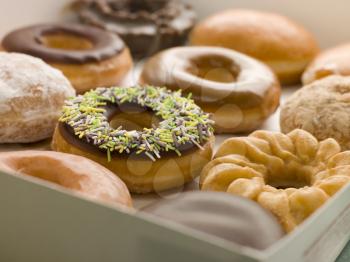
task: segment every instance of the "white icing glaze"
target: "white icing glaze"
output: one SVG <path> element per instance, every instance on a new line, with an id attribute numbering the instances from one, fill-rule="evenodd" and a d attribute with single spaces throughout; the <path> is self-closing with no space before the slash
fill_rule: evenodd
<path id="1" fill-rule="evenodd" d="M 275 77 L 271 70 L 259 61 L 241 53 L 228 49 L 217 47 L 178 47 L 167 50 L 162 53 L 162 58 L 159 62 L 157 73 L 156 72 L 159 83 L 167 83 L 172 82 L 177 83 L 181 86 L 187 86 L 191 89 L 200 89 L 203 97 L 207 101 L 216 101 L 231 95 L 236 95 L 240 93 L 249 93 L 254 94 L 258 97 L 263 97 L 266 92 L 275 81 Z M 239 72 L 236 81 L 228 83 L 222 83 L 208 80 L 189 73 L 185 69 L 192 67 L 191 60 L 202 56 L 216 56 L 229 59 L 239 67 Z"/>
<path id="2" fill-rule="evenodd" d="M 22 143 L 38 141 L 47 138 L 51 136 L 58 118 L 64 101 L 67 97 L 75 95 L 75 91 L 69 82 L 60 71 L 51 67 L 39 59 L 23 54 L 0 52 L 0 143 Z"/>

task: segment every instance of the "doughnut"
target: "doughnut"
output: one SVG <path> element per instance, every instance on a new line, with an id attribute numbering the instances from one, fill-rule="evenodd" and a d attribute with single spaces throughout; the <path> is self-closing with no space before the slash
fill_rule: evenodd
<path id="1" fill-rule="evenodd" d="M 9 174 L 20 175 L 26 175 L 50 182 L 47 185 L 51 187 L 61 189 L 52 185 L 54 184 L 71 190 L 89 198 L 118 204 L 122 206 L 131 207 L 132 203 L 131 197 L 125 184 L 110 171 L 96 163 L 83 157 L 63 153 L 47 151 L 24 150 L 26 151 L 0 152 L 0 170 Z"/>
<path id="2" fill-rule="evenodd" d="M 262 250 L 267 248 L 283 237 L 284 233 L 282 228 L 274 216 L 269 212 L 261 207 L 253 201 L 244 198 L 223 193 L 213 192 L 204 192 L 198 191 L 184 193 L 174 198 L 161 200 L 142 209 L 142 211 L 174 222 L 183 226 L 203 232 L 231 242 L 240 245 Z"/>
<path id="3" fill-rule="evenodd" d="M 315 56 L 318 52 L 319 48 L 314 38 L 305 28 L 286 17 L 277 14 L 252 10 L 240 9 L 229 9 L 215 14 L 205 19 L 194 27 L 190 35 L 190 41 L 191 45 L 219 46 L 229 48 L 246 54 L 262 61 L 269 65 L 277 75 L 283 85 L 295 84 L 300 82 L 300 78 L 302 73 L 308 64 Z"/>
<path id="4" fill-rule="evenodd" d="M 325 77 L 331 75 L 337 75 L 350 76 L 350 43 L 345 44 L 331 48 L 322 52 L 312 61 L 303 74 L 302 79 L 303 84 L 305 85 L 309 84 L 314 81 Z"/>
<path id="5" fill-rule="evenodd" d="M 145 64 L 139 80 L 141 84 L 148 84 L 166 87 L 175 90 L 181 89 L 186 93 L 191 93 L 197 104 L 206 112 L 211 113 L 215 124 L 215 133 L 227 133 L 248 132 L 256 129 L 275 111 L 279 104 L 280 92 L 280 86 L 272 71 L 264 65 L 256 60 L 245 55 L 228 49 L 213 47 L 177 47 L 171 49 L 165 50 L 150 58 Z"/>
<path id="6" fill-rule="evenodd" d="M 64 75 L 68 78 L 78 93 L 83 93 L 88 90 L 101 86 L 112 86 L 120 83 L 132 67 L 132 60 L 128 49 L 119 37 L 94 27 L 75 24 L 41 24 L 22 28 L 14 31 L 6 35 L 2 41 L 2 46 L 5 51 L 23 53 L 40 58 L 54 67 L 62 71 Z"/>
<path id="7" fill-rule="evenodd" d="M 282 132 L 286 133 L 296 128 L 299 128 L 307 131 L 314 135 L 317 139 L 322 140 L 330 137 L 335 139 L 341 146 L 343 150 L 350 150 L 350 101 L 349 97 L 350 87 L 350 77 L 336 76 L 328 76 L 303 87 L 287 98 L 281 109 L 280 118 L 280 124 Z"/>
<path id="8" fill-rule="evenodd" d="M 158 192 L 168 189 L 182 186 L 199 175 L 204 165 L 211 160 L 214 140 L 213 134 L 212 121 L 191 99 L 181 96 L 181 92 L 172 92 L 163 88 L 148 86 L 131 87 L 97 88 L 66 102 L 57 128 L 53 137 L 52 148 L 57 151 L 80 155 L 88 158 L 103 165 L 118 175 L 126 184 L 131 192 L 138 193 Z"/>
<path id="9" fill-rule="evenodd" d="M 229 138 L 221 144 L 213 160 L 206 165 L 202 171 L 200 178 L 200 185 L 202 190 L 211 191 L 221 191 L 252 199 L 274 214 L 281 224 L 286 232 L 290 232 L 321 206 L 332 196 L 350 181 L 350 151 L 342 151 L 339 145 L 332 137 L 319 142 L 314 136 L 304 130 L 296 129 L 286 135 L 281 133 L 261 130 L 254 132 L 247 137 L 239 137 Z"/>
<path id="10" fill-rule="evenodd" d="M 57 121 L 59 117 L 61 108 L 68 97 L 75 95 L 75 90 L 61 72 L 51 67 L 39 59 L 23 54 L 0 52 L 0 143 L 26 143 L 39 141 L 52 136 Z"/>
<path id="11" fill-rule="evenodd" d="M 122 1 L 116 0 L 77 0 L 74 5 L 74 9 L 81 21 L 87 24 L 92 25 L 117 34 L 122 37 L 129 47 L 134 57 L 141 58 L 152 54 L 160 50 L 169 48 L 175 46 L 183 45 L 187 39 L 188 34 L 192 28 L 196 19 L 196 15 L 192 8 L 187 4 L 182 3 L 178 0 L 145 0 L 141 1 L 137 0 L 126 0 Z"/>

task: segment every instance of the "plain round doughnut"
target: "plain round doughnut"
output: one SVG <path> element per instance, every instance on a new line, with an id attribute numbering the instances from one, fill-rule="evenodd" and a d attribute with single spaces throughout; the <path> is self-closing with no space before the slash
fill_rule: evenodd
<path id="1" fill-rule="evenodd" d="M 75 95 L 75 91 L 69 82 L 60 71 L 56 70 L 37 58 L 22 54 L 0 52 L 0 143 L 26 143 L 39 141 L 51 137 L 60 114 L 61 108 L 67 98 Z"/>
<path id="2" fill-rule="evenodd" d="M 102 166 L 94 162 L 83 157 L 63 153 L 48 151 L 35 151 L 30 150 L 26 151 L 0 152 L 0 170 L 11 174 L 26 175 L 42 179 L 82 194 L 91 199 L 95 199 L 121 205 L 128 207 L 132 207 L 132 201 L 128 190 L 124 183 L 114 174 Z"/>
<path id="3" fill-rule="evenodd" d="M 302 79 L 303 84 L 305 85 L 309 84 L 314 81 L 331 75 L 335 75 L 350 76 L 350 43 L 340 45 L 323 51 L 312 61 L 303 74 Z"/>
<path id="4" fill-rule="evenodd" d="M 275 111 L 279 104 L 280 90 L 280 86 L 275 76 L 271 70 L 260 62 L 243 54 L 229 49 L 214 47 L 178 47 L 163 51 L 152 57 L 145 64 L 140 79 L 140 83 L 161 86 L 165 86 L 173 90 L 182 89 L 184 93 L 189 94 L 190 93 L 198 105 L 202 107 L 205 112 L 211 113 L 215 124 L 215 133 L 228 133 L 247 132 L 258 128 L 264 121 L 269 116 Z"/>
<path id="5" fill-rule="evenodd" d="M 246 54 L 264 62 L 271 67 L 276 74 L 283 85 L 299 83 L 301 75 L 308 64 L 316 55 L 319 49 L 314 37 L 304 27 L 284 16 L 273 13 L 243 9 L 231 9 L 219 12 L 205 19 L 196 25 L 190 35 L 190 42 L 192 45 L 219 46 L 229 48 Z"/>

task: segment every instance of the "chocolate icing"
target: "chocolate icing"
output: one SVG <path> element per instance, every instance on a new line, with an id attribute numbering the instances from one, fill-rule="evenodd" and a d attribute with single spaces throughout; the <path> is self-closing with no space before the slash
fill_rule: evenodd
<path id="1" fill-rule="evenodd" d="M 10 33 L 3 38 L 2 45 L 6 51 L 23 53 L 38 57 L 46 61 L 51 62 L 81 64 L 91 62 L 99 62 L 110 58 L 121 52 L 125 46 L 122 40 L 116 35 L 108 33 L 103 30 L 89 26 L 74 24 L 43 24 L 41 25 L 35 25 L 19 29 Z M 85 50 L 68 50 L 46 47 L 42 41 L 42 37 L 46 35 L 53 35 L 57 33 L 58 34 L 63 33 L 85 38 L 93 44 L 92 48 Z"/>
<path id="2" fill-rule="evenodd" d="M 73 128 L 66 123 L 62 122 L 59 122 L 58 129 L 63 138 L 70 144 L 82 150 L 105 156 L 106 150 L 100 148 L 92 143 L 92 141 L 88 141 L 85 139 L 79 139 L 74 133 Z M 132 110 L 135 111 L 142 110 L 140 111 L 145 111 L 154 112 L 150 109 L 145 107 L 141 107 L 138 105 L 130 103 L 124 103 L 120 105 L 109 103 L 102 108 L 106 109 L 105 114 L 107 119 L 111 119 L 113 116 L 119 112 Z M 183 155 L 188 154 L 193 152 L 197 149 L 194 145 L 190 143 L 186 143 L 181 145 L 178 149 Z M 111 155 L 121 157 L 129 157 L 133 152 L 128 153 L 124 152 L 123 153 L 113 152 Z M 173 157 L 177 156 L 175 152 L 169 151 L 163 157 Z M 136 156 L 139 158 L 148 159 L 148 157 L 144 154 L 140 154 Z M 135 148 L 134 152 L 138 150 Z"/>
<path id="3" fill-rule="evenodd" d="M 176 198 L 168 199 L 164 199 L 143 209 L 143 211 L 174 222 L 190 228 L 204 232 L 240 245 L 247 246 L 262 250 L 267 248 L 284 236 L 284 233 L 281 226 L 277 221 L 273 215 L 254 202 L 248 199 L 224 193 L 196 191 L 198 192 L 183 193 Z"/>
<path id="4" fill-rule="evenodd" d="M 150 55 L 160 50 L 184 44 L 190 31 L 195 23 L 196 15 L 190 6 L 177 0 L 145 0 L 141 1 L 137 0 L 78 0 L 75 4 L 75 8 L 82 22 L 99 27 L 117 34 L 122 37 L 129 47 L 135 57 L 142 57 Z"/>

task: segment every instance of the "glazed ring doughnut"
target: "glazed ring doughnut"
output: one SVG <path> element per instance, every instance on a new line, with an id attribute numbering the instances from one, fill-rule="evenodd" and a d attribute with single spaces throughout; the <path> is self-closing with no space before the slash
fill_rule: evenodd
<path id="1" fill-rule="evenodd" d="M 91 199 L 96 199 L 130 207 L 132 206 L 132 200 L 126 185 L 110 171 L 96 163 L 83 157 L 56 152 L 48 151 L 27 151 L 0 152 L 0 170 L 12 174 L 20 174 L 27 175 L 45 180 L 64 187 L 79 193 Z"/>
<path id="2" fill-rule="evenodd" d="M 132 60 L 128 49 L 123 42 L 117 35 L 111 34 L 100 29 L 93 27 L 75 24 L 45 24 L 31 26 L 19 29 L 10 33 L 3 38 L 2 45 L 5 51 L 12 52 L 25 53 L 42 59 L 54 67 L 62 71 L 76 89 L 78 93 L 82 93 L 90 89 L 102 86 L 111 86 L 119 83 L 125 76 L 132 66 Z"/>
<path id="3" fill-rule="evenodd" d="M 60 122 L 54 134 L 52 146 L 54 150 L 85 156 L 103 165 L 117 174 L 127 185 L 130 191 L 138 193 L 144 193 L 163 190 L 178 187 L 198 176 L 203 167 L 212 157 L 213 138 L 212 120 L 190 99 L 181 96 L 181 92 L 172 92 L 163 88 L 147 87 L 131 87 L 99 88 L 67 101 L 64 107 Z M 148 118 L 151 123 L 143 121 Z M 128 130 L 122 129 L 122 126 Z"/>
<path id="4" fill-rule="evenodd" d="M 145 63 L 143 71 L 140 78 L 140 83 L 148 84 L 167 87 L 174 90 L 182 89 L 185 93 L 191 93 L 197 104 L 206 112 L 211 113 L 215 122 L 215 133 L 228 133 L 247 132 L 258 128 L 264 121 L 269 116 L 275 111 L 279 104 L 280 92 L 280 86 L 273 73 L 270 69 L 258 61 L 243 54 L 228 49 L 211 47 L 179 47 L 163 51 L 151 58 Z"/>
<path id="5" fill-rule="evenodd" d="M 275 215 L 288 233 L 308 217 L 340 189 L 350 181 L 350 151 L 341 152 L 339 144 L 333 139 L 327 139 L 320 142 L 308 132 L 297 129 L 285 135 L 280 133 L 267 131 L 256 131 L 247 137 L 236 137 L 226 140 L 219 148 L 213 160 L 205 166 L 201 174 L 200 180 L 201 190 L 223 191 L 249 198 L 256 201 Z"/>

